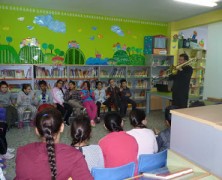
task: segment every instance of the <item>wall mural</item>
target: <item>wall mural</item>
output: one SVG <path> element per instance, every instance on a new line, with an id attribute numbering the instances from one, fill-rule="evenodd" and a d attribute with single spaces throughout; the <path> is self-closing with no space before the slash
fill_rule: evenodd
<path id="1" fill-rule="evenodd" d="M 53 64 L 57 65 L 68 64 L 81 64 L 116 65 L 144 65 L 143 49 L 135 47 L 137 46 L 142 46 L 144 34 L 140 32 L 139 28 L 134 28 L 135 25 L 146 25 L 161 29 L 161 31 L 167 29 L 167 23 L 155 22 L 112 17 L 82 14 L 78 13 L 39 9 L 15 6 L 0 5 L 0 14 L 8 13 L 6 20 L 0 23 L 0 50 L 0 63 L 3 64 Z M 88 24 L 82 23 L 84 19 L 88 20 Z M 112 46 L 113 42 L 119 41 L 123 44 L 117 43 Z M 99 49 L 94 52 L 95 57 L 93 57 L 93 49 Z M 104 25 L 100 26 L 102 20 Z M 141 28 L 144 33 L 147 31 Z M 127 23 L 123 27 L 122 23 Z M 127 47 L 126 43 L 131 45 Z M 41 38 L 41 42 L 37 40 Z M 84 57 L 86 53 L 88 57 Z M 104 54 L 108 54 L 104 58 Z"/>
<path id="2" fill-rule="evenodd" d="M 52 64 L 56 65 L 69 64 L 73 64 L 104 65 L 144 65 L 145 59 L 143 55 L 143 49 L 139 48 L 131 47 L 127 47 L 125 43 L 122 47 L 119 42 L 113 45 L 113 50 L 114 52 L 113 57 L 109 58 L 108 57 L 103 59 L 101 54 L 97 50 L 95 54 L 96 57 L 89 57 L 85 63 L 85 58 L 84 53 L 80 50 L 80 46 L 78 42 L 74 40 L 68 41 L 68 50 L 65 52 L 57 48 L 52 44 L 42 43 L 41 47 L 40 44 L 36 38 L 26 38 L 21 41 L 20 46 L 20 50 L 18 54 L 15 50 L 10 44 L 13 40 L 11 36 L 6 37 L 6 41 L 9 45 L 0 45 L 0 64 L 16 64 L 14 63 L 22 64 Z"/>
<path id="3" fill-rule="evenodd" d="M 66 26 L 64 22 L 61 22 L 57 20 L 54 20 L 52 15 L 42 15 L 34 17 L 33 23 L 34 23 L 41 26 L 46 27 L 50 30 L 54 31 L 55 32 L 65 33 L 66 31 Z"/>

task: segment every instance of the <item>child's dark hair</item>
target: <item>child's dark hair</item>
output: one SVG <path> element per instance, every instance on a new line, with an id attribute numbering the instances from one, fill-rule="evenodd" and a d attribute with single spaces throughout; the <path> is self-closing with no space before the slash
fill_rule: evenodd
<path id="1" fill-rule="evenodd" d="M 114 79 L 112 78 L 111 77 L 108 81 L 109 85 L 110 83 L 110 81 Z"/>
<path id="2" fill-rule="evenodd" d="M 72 144 L 71 145 L 73 146 L 78 143 L 80 144 L 82 142 L 86 140 L 89 140 L 90 139 L 91 129 L 90 121 L 88 117 L 84 116 L 79 116 L 77 117 L 72 121 L 71 130 Z"/>
<path id="3" fill-rule="evenodd" d="M 63 122 L 61 113 L 56 109 L 54 108 L 48 108 L 44 110 L 43 110 L 36 114 L 35 125 L 41 137 L 44 137 L 46 141 L 46 147 L 48 155 L 48 160 L 51 172 L 51 179 L 54 180 L 56 179 L 57 173 L 55 153 L 55 151 L 54 136 L 59 133 L 61 126 Z"/>
<path id="4" fill-rule="evenodd" d="M 96 81 L 96 88 L 98 88 L 98 85 L 101 84 L 102 85 L 103 84 L 102 81 Z"/>
<path id="5" fill-rule="evenodd" d="M 143 110 L 135 109 L 136 110 L 132 110 L 129 115 L 130 122 L 133 127 L 146 128 L 146 127 L 142 122 L 144 119 L 145 121 L 146 116 L 145 112 Z"/>
<path id="6" fill-rule="evenodd" d="M 171 105 L 171 106 L 166 107 L 165 110 L 165 120 L 168 121 L 168 122 L 171 126 L 171 115 L 170 110 L 176 109 L 180 109 L 176 106 Z"/>
<path id="7" fill-rule="evenodd" d="M 69 83 L 73 84 L 75 86 L 76 85 L 75 81 L 69 81 Z"/>
<path id="8" fill-rule="evenodd" d="M 22 87 L 22 91 L 23 91 L 29 87 L 31 88 L 31 85 L 29 84 L 23 84 Z"/>
<path id="9" fill-rule="evenodd" d="M 83 86 L 86 82 L 88 90 L 90 91 L 90 82 L 88 81 L 84 81 L 83 84 Z"/>
<path id="10" fill-rule="evenodd" d="M 38 83 L 39 86 L 43 85 L 47 86 L 47 85 L 46 81 L 42 80 L 38 82 Z"/>
<path id="11" fill-rule="evenodd" d="M 115 112 L 107 112 L 109 113 L 105 114 L 104 119 L 104 123 L 106 128 L 111 132 L 116 132 L 123 131 L 123 129 L 121 125 L 122 121 L 122 119 L 119 113 Z"/>
<path id="12" fill-rule="evenodd" d="M 64 83 L 62 79 L 60 79 L 56 81 L 56 87 L 58 84 L 59 83 L 61 82 Z"/>
<path id="13" fill-rule="evenodd" d="M 127 82 L 126 79 L 121 79 L 120 81 L 121 85 L 123 82 Z"/>
<path id="14" fill-rule="evenodd" d="M 8 85 L 6 81 L 1 81 L 0 84 L 0 88 L 2 85 L 6 85 L 8 88 Z"/>

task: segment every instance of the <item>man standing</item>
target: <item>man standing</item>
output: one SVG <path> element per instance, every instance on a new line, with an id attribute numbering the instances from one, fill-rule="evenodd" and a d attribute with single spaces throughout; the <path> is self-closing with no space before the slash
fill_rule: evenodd
<path id="1" fill-rule="evenodd" d="M 192 66 L 186 65 L 180 68 L 175 75 L 173 74 L 169 76 L 169 80 L 173 80 L 172 93 L 172 101 L 173 99 L 172 105 L 176 106 L 180 108 L 187 108 L 189 93 L 190 80 L 193 72 Z M 184 63 L 189 60 L 189 58 L 187 54 L 181 54 L 179 57 L 179 65 L 183 64 Z"/>

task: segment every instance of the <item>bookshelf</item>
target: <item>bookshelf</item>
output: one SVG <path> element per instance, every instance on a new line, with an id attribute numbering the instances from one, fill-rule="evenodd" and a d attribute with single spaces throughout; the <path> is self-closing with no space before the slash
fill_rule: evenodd
<path id="1" fill-rule="evenodd" d="M 189 56 L 190 60 L 192 58 L 197 58 L 197 61 L 194 61 L 191 65 L 193 68 L 193 72 L 190 83 L 190 90 L 189 94 L 192 95 L 200 96 L 201 97 L 203 96 L 204 82 L 205 71 L 206 59 L 206 50 L 200 49 L 180 48 L 182 49 L 179 49 L 179 54 L 185 53 Z"/>
<path id="2" fill-rule="evenodd" d="M 27 83 L 27 84 L 31 84 L 32 88 L 34 86 L 33 75 L 33 66 L 31 65 L 18 65 L 14 64 L 10 65 L 4 65 L 4 64 L 0 66 L 0 81 L 5 81 L 9 84 L 9 88 L 12 92 L 16 92 L 20 91 L 22 87 L 21 85 Z"/>
<path id="3" fill-rule="evenodd" d="M 163 72 L 170 68 L 174 63 L 174 56 L 172 55 L 168 55 L 162 54 L 164 55 L 158 54 L 147 54 L 145 55 L 146 61 L 146 65 L 150 67 L 150 77 L 151 75 L 150 84 L 150 89 L 155 91 L 156 89 L 156 84 L 162 83 L 164 84 L 168 84 L 170 88 L 171 85 L 172 87 L 172 82 L 170 85 L 168 81 L 167 81 L 162 78 Z M 149 106 L 151 110 L 157 110 L 162 109 L 162 105 L 164 102 L 160 97 L 152 96 L 150 98 L 150 106 Z"/>
<path id="4" fill-rule="evenodd" d="M 132 97 L 131 97 L 137 104 L 137 108 L 140 109 L 145 109 L 146 107 L 146 91 L 150 90 L 150 68 L 146 66 L 127 66 L 126 72 L 126 78 L 128 87 L 130 88 L 132 93 Z"/>
<path id="5" fill-rule="evenodd" d="M 120 80 L 122 79 L 126 79 L 127 81 L 127 85 L 130 89 L 132 94 L 131 98 L 137 103 L 137 108 L 140 109 L 145 109 L 146 107 L 146 91 L 150 90 L 150 68 L 147 66 L 99 66 L 99 77 L 98 75 L 99 80 L 103 82 L 107 88 L 108 84 L 108 79 L 113 78 L 116 82 L 117 86 L 120 86 Z"/>
<path id="6" fill-rule="evenodd" d="M 107 87 L 109 78 L 114 78 L 119 87 L 121 79 L 126 79 L 128 83 L 128 87 L 132 90 L 132 99 L 137 102 L 137 107 L 141 109 L 146 109 L 146 91 L 150 90 L 150 66 L 117 66 L 83 65 L 65 65 L 60 66 L 37 64 L 33 65 L 31 64 L 29 65 L 0 65 L 0 80 L 4 80 L 8 82 L 10 87 L 12 91 L 17 91 L 21 90 L 21 86 L 23 83 L 27 83 L 31 84 L 34 90 L 38 90 L 38 83 L 41 79 L 47 81 L 49 89 L 53 88 L 55 83 L 59 79 L 63 79 L 66 83 L 71 80 L 76 82 L 77 88 L 81 88 L 82 81 L 89 80 L 92 88 L 94 90 L 97 79 L 103 82 L 105 87 Z"/>
<path id="7" fill-rule="evenodd" d="M 163 76 L 165 71 L 171 67 L 174 63 L 174 56 L 172 55 L 165 55 L 153 54 L 149 54 L 147 55 L 146 56 L 146 60 L 148 65 L 150 65 L 151 77 L 151 86 L 152 88 L 156 86 L 156 84 L 161 83 L 166 84 L 169 82 L 165 80 L 162 80 Z"/>

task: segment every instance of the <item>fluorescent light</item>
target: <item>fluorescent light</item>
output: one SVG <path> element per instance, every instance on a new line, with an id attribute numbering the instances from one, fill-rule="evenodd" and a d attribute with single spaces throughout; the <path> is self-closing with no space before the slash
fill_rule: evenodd
<path id="1" fill-rule="evenodd" d="M 204 6 L 212 7 L 217 6 L 217 3 L 216 2 L 220 1 L 218 0 L 173 0 L 176 1 L 186 3 L 197 5 Z"/>

